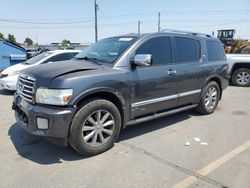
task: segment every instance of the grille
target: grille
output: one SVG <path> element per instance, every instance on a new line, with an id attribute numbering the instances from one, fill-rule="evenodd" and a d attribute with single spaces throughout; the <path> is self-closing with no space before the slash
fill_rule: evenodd
<path id="1" fill-rule="evenodd" d="M 30 102 L 32 102 L 34 91 L 34 89 L 35 79 L 32 78 L 25 75 L 19 75 L 18 83 L 17 88 L 18 93 L 26 100 Z"/>

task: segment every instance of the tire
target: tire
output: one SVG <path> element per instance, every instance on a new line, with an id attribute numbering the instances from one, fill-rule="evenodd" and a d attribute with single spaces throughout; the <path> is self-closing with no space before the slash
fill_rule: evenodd
<path id="1" fill-rule="evenodd" d="M 220 98 L 221 95 L 219 85 L 214 81 L 210 81 L 203 89 L 201 95 L 201 99 L 197 107 L 196 106 L 196 111 L 204 115 L 212 114 L 216 109 L 218 105 Z"/>
<path id="2" fill-rule="evenodd" d="M 119 135 L 121 128 L 121 116 L 119 111 L 115 105 L 111 102 L 106 100 L 100 99 L 94 99 L 84 104 L 75 115 L 72 121 L 70 129 L 69 142 L 72 147 L 79 153 L 86 156 L 91 156 L 99 154 L 104 152 L 108 150 L 113 147 L 114 143 Z"/>
<path id="3" fill-rule="evenodd" d="M 250 69 L 245 68 L 241 68 L 236 70 L 233 72 L 232 78 L 232 81 L 233 85 L 238 86 L 245 87 L 249 87 L 250 85 Z"/>

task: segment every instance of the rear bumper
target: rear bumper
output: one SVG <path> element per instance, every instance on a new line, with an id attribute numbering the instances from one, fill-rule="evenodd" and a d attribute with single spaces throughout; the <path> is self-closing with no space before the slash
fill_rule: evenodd
<path id="1" fill-rule="evenodd" d="M 229 86 L 229 84 L 230 76 L 228 76 L 223 79 L 221 84 L 223 85 L 221 86 L 223 91 L 225 89 Z"/>
<path id="2" fill-rule="evenodd" d="M 65 146 L 67 145 L 68 134 L 71 121 L 75 112 L 75 108 L 63 108 L 49 107 L 32 104 L 28 103 L 23 99 L 16 93 L 14 96 L 13 108 L 15 111 L 15 116 L 18 123 L 22 128 L 31 134 L 37 136 L 46 137 L 50 141 L 58 145 Z M 44 118 L 48 120 L 48 129 L 39 129 L 37 123 L 37 118 Z"/>

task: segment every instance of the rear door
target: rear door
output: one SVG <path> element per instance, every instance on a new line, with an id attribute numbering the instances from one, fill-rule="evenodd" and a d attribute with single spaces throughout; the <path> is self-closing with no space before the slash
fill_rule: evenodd
<path id="1" fill-rule="evenodd" d="M 188 105 L 191 104 L 195 104 L 199 102 L 199 98 L 201 91 L 202 87 L 200 83 L 204 83 L 206 76 L 206 72 L 203 67 L 204 63 L 202 58 L 202 54 L 201 41 L 192 38 L 192 37 L 174 36 L 175 59 L 174 63 L 176 72 L 176 79 L 178 98 L 178 106 Z"/>
<path id="2" fill-rule="evenodd" d="M 177 105 L 176 86 L 175 78 L 174 74 L 171 74 L 171 70 L 173 70 L 172 57 L 171 42 L 170 37 L 166 36 L 160 36 L 149 39 L 139 46 L 135 53 L 136 54 L 151 54 L 153 61 L 151 67 L 137 67 L 132 71 L 134 84 L 134 96 L 132 99 L 132 116 L 136 117 L 140 117 L 151 114 L 155 113 L 175 107 Z"/>

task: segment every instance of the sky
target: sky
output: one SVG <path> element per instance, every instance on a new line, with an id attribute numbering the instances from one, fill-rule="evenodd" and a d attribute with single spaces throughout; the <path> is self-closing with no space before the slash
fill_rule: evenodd
<path id="1" fill-rule="evenodd" d="M 148 1 L 138 0 L 96 0 L 99 6 L 98 15 L 98 38 L 101 39 L 107 37 L 123 34 L 132 33 L 138 33 L 137 24 L 140 19 L 142 33 L 153 32 L 157 32 L 158 16 L 159 11 L 161 14 L 161 29 L 169 28 L 174 29 L 201 32 L 211 34 L 213 30 L 217 35 L 217 29 L 236 29 L 236 38 L 250 39 L 250 0 L 174 0 L 152 0 Z M 94 0 L 42 0 L 38 1 L 34 0 L 0 0 L 0 32 L 6 36 L 10 33 L 15 35 L 17 42 L 23 42 L 27 36 L 40 44 L 48 44 L 54 42 L 61 42 L 64 38 L 73 42 L 79 42 L 83 43 L 94 42 Z"/>

